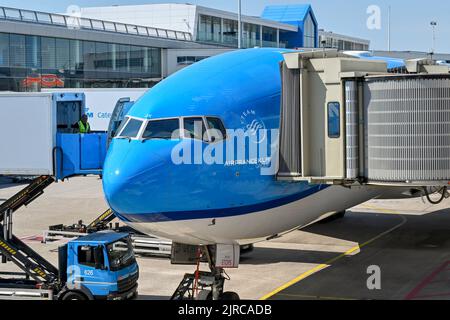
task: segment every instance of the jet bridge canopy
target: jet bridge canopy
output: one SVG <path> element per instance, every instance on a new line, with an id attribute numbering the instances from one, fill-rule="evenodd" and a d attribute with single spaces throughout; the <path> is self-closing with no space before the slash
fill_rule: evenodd
<path id="1" fill-rule="evenodd" d="M 450 76 L 448 67 L 437 65 L 430 61 L 410 61 L 406 63 L 408 74 L 388 74 L 386 62 L 380 61 L 370 61 L 351 58 L 340 53 L 323 51 L 310 53 L 287 53 L 282 68 L 283 90 L 281 117 L 279 180 L 298 181 L 307 181 L 311 183 L 392 185 L 447 186 L 450 180 Z"/>

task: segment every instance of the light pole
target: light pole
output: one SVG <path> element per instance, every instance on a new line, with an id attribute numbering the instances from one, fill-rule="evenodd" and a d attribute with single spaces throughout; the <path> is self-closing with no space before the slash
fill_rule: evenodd
<path id="1" fill-rule="evenodd" d="M 242 13 L 241 8 L 242 10 L 241 4 L 241 0 L 238 0 L 238 48 L 241 49 L 242 47 Z"/>
<path id="2" fill-rule="evenodd" d="M 391 6 L 389 6 L 388 9 L 388 50 L 390 53 L 391 49 Z"/>
<path id="3" fill-rule="evenodd" d="M 436 21 L 431 21 L 430 25 L 432 26 L 432 48 L 431 53 L 433 54 L 435 53 L 436 45 L 436 33 L 435 35 L 437 23 Z"/>

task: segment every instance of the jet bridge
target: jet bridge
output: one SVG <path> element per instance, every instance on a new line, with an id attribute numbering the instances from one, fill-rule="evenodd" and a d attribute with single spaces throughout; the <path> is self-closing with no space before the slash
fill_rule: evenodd
<path id="1" fill-rule="evenodd" d="M 306 181 L 310 183 L 351 185 L 360 184 L 422 187 L 426 186 L 441 187 L 448 186 L 450 179 L 450 75 L 448 66 L 440 66 L 431 61 L 423 60 L 408 61 L 402 74 L 389 73 L 385 62 L 351 58 L 335 51 L 305 53 L 287 53 L 281 69 L 283 80 L 280 143 L 280 153 L 278 179 L 286 181 Z"/>

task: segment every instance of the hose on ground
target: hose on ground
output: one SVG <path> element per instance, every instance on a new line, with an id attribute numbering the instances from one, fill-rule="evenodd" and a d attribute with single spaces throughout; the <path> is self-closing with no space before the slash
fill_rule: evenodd
<path id="1" fill-rule="evenodd" d="M 441 198 L 437 201 L 432 200 L 428 191 L 427 187 L 424 187 L 424 191 L 427 199 L 429 203 L 434 204 L 432 205 L 437 205 L 441 203 L 446 197 L 447 189 L 447 187 L 443 187 L 439 192 L 436 193 L 440 193 L 442 194 Z"/>

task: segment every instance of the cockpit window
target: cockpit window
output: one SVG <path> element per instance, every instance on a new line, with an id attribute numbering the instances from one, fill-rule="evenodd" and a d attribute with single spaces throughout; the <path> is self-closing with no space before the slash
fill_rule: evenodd
<path id="1" fill-rule="evenodd" d="M 126 124 L 119 134 L 119 137 L 124 138 L 136 138 L 139 132 L 142 125 L 143 121 L 131 118 Z"/>
<path id="2" fill-rule="evenodd" d="M 214 141 L 225 140 L 226 138 L 226 130 L 223 123 L 221 119 L 214 117 L 207 117 L 206 120 L 207 120 L 208 128 L 210 131 L 212 129 L 216 131 L 212 133 L 209 134 L 215 137 Z M 216 136 L 220 135 L 220 137 Z"/>
<path id="3" fill-rule="evenodd" d="M 171 139 L 175 131 L 179 130 L 179 119 L 169 119 L 165 120 L 157 120 L 149 121 L 145 130 L 143 134 L 143 139 Z"/>
<path id="4" fill-rule="evenodd" d="M 113 137 L 118 137 L 123 129 L 127 123 L 129 119 L 129 117 L 125 117 L 120 123 L 120 124 L 116 131 L 112 130 L 113 134 L 114 132 Z"/>
<path id="5" fill-rule="evenodd" d="M 206 130 L 206 128 L 202 118 L 200 117 L 194 117 L 190 118 L 184 118 L 183 122 L 184 124 L 184 137 L 187 138 L 201 140 L 207 139 L 206 134 L 205 136 Z"/>

